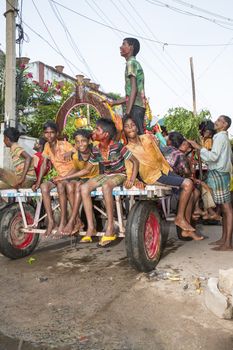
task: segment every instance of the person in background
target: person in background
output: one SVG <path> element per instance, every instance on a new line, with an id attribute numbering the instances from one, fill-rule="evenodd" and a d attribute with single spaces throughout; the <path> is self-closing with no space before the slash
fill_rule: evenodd
<path id="1" fill-rule="evenodd" d="M 40 139 L 36 141 L 33 148 L 36 152 L 33 156 L 33 163 L 37 179 L 39 176 L 41 167 L 44 159 L 42 154 L 46 143 L 47 142 L 45 138 L 41 137 Z M 49 171 L 50 171 L 51 167 L 51 163 L 49 162 L 47 162 L 47 168 L 44 176 L 46 176 Z"/>
<path id="2" fill-rule="evenodd" d="M 232 250 L 232 240 L 233 218 L 230 189 L 230 182 L 232 166 L 231 162 L 232 152 L 227 130 L 228 130 L 231 124 L 231 118 L 224 115 L 219 116 L 214 125 L 216 133 L 213 138 L 213 143 L 212 148 L 210 151 L 198 144 L 194 141 L 190 140 L 189 141 L 194 148 L 200 150 L 201 159 L 208 165 L 207 182 L 208 186 L 212 189 L 213 198 L 215 203 L 220 205 L 223 217 L 222 224 L 222 238 L 212 244 L 218 245 L 213 250 L 223 251 Z"/>
<path id="3" fill-rule="evenodd" d="M 20 138 L 20 133 L 15 127 L 10 127 L 4 130 L 4 143 L 6 147 L 10 148 L 10 153 L 12 161 L 14 167 L 14 171 L 12 171 L 0 168 L 0 189 L 16 188 L 30 188 L 35 183 L 36 179 L 36 175 L 34 170 L 32 157 L 18 144 L 19 136 Z"/>
<path id="4" fill-rule="evenodd" d="M 206 127 L 203 132 L 203 136 L 201 138 L 201 146 L 207 149 L 207 150 L 211 150 L 213 142 L 213 137 L 215 133 L 215 131 L 214 130 L 207 127 Z"/>

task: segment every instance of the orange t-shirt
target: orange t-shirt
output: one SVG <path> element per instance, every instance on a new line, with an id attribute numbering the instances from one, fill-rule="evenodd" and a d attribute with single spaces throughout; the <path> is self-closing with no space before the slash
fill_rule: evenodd
<path id="1" fill-rule="evenodd" d="M 73 146 L 68 142 L 66 141 L 60 141 L 58 140 L 56 145 L 55 152 L 56 153 L 53 153 L 48 142 L 45 145 L 43 153 L 42 152 L 43 157 L 49 159 L 57 172 L 59 176 L 66 176 L 73 168 L 74 170 L 74 165 L 72 160 L 65 160 L 64 158 L 64 154 L 66 153 L 74 150 Z"/>

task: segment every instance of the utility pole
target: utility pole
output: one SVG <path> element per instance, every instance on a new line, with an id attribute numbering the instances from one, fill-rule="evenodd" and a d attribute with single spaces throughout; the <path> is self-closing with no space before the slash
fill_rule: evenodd
<path id="1" fill-rule="evenodd" d="M 191 56 L 190 59 L 190 63 L 191 75 L 192 87 L 193 105 L 193 112 L 194 118 L 197 115 L 196 102 L 195 82 L 194 77 L 193 59 Z M 198 158 L 199 172 L 199 179 L 202 180 L 203 178 L 202 163 L 200 155 L 200 151 L 198 149 L 197 154 Z"/>
<path id="2" fill-rule="evenodd" d="M 15 19 L 17 15 L 18 7 L 18 0 L 6 0 L 6 10 L 5 14 L 6 20 L 6 52 L 5 83 L 6 81 L 5 88 L 5 116 L 4 120 L 6 126 L 11 126 L 16 127 L 16 21 Z"/>
<path id="3" fill-rule="evenodd" d="M 4 141 L 3 132 L 6 127 L 11 126 L 16 126 L 16 23 L 15 18 L 17 14 L 18 4 L 18 0 L 6 0 L 6 12 L 4 13 L 6 20 L 6 51 L 5 74 L 5 109 L 4 122 L 1 126 L 0 137 L 0 168 L 11 168 L 11 161 L 9 153 L 9 149 L 5 148 Z"/>
<path id="4" fill-rule="evenodd" d="M 196 96 L 195 87 L 194 74 L 193 63 L 193 59 L 194 58 L 190 57 L 190 64 L 191 74 L 192 88 L 193 104 L 193 113 L 195 117 L 197 115 L 196 102 Z"/>

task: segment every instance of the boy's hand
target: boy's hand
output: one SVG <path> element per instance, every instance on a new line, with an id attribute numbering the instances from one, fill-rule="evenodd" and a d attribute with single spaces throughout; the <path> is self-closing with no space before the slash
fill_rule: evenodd
<path id="1" fill-rule="evenodd" d="M 20 179 L 16 182 L 15 188 L 17 189 L 20 188 L 20 187 L 24 181 L 26 179 L 22 178 Z"/>
<path id="2" fill-rule="evenodd" d="M 144 190 L 145 186 L 143 182 L 141 181 L 136 181 L 135 183 L 135 187 L 141 190 Z"/>
<path id="3" fill-rule="evenodd" d="M 133 181 L 129 180 L 127 180 L 124 182 L 124 186 L 127 190 L 128 189 L 132 188 L 134 184 Z"/>
<path id="4" fill-rule="evenodd" d="M 191 145 L 193 148 L 197 149 L 201 149 L 202 147 L 198 144 L 196 144 L 198 143 L 192 140 L 187 140 Z"/>
<path id="5" fill-rule="evenodd" d="M 53 178 L 52 181 L 56 184 L 60 181 L 64 180 L 64 177 L 60 176 L 57 176 Z"/>
<path id="6" fill-rule="evenodd" d="M 74 152 L 73 151 L 69 151 L 69 152 L 64 153 L 64 160 L 67 161 L 68 161 L 72 160 L 72 156 Z"/>
<path id="7" fill-rule="evenodd" d="M 36 182 L 32 187 L 33 192 L 36 192 L 37 190 L 40 186 L 40 184 Z"/>

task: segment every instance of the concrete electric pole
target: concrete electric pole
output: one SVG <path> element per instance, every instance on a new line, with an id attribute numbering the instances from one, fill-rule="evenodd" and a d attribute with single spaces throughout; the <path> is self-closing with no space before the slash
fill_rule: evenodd
<path id="1" fill-rule="evenodd" d="M 9 154 L 9 150 L 5 147 L 3 139 L 4 139 L 3 134 L 4 129 L 9 126 L 16 126 L 16 20 L 18 5 L 18 0 L 6 0 L 6 12 L 4 13 L 6 20 L 6 51 L 5 74 L 5 107 L 4 122 L 1 126 L 0 139 L 0 167 L 6 169 L 11 167 L 11 160 Z"/>
<path id="2" fill-rule="evenodd" d="M 5 81 L 6 81 L 5 88 L 5 115 L 4 122 L 5 120 L 5 125 L 10 126 L 16 126 L 16 21 L 15 19 L 17 15 L 18 7 L 18 0 L 6 0 L 6 10 L 5 14 L 6 20 L 6 50 Z"/>
<path id="3" fill-rule="evenodd" d="M 190 57 L 190 64 L 191 74 L 192 88 L 193 104 L 193 114 L 196 115 L 197 115 L 196 102 L 196 96 L 195 87 L 194 72 L 193 63 L 193 59 L 194 58 Z"/>

